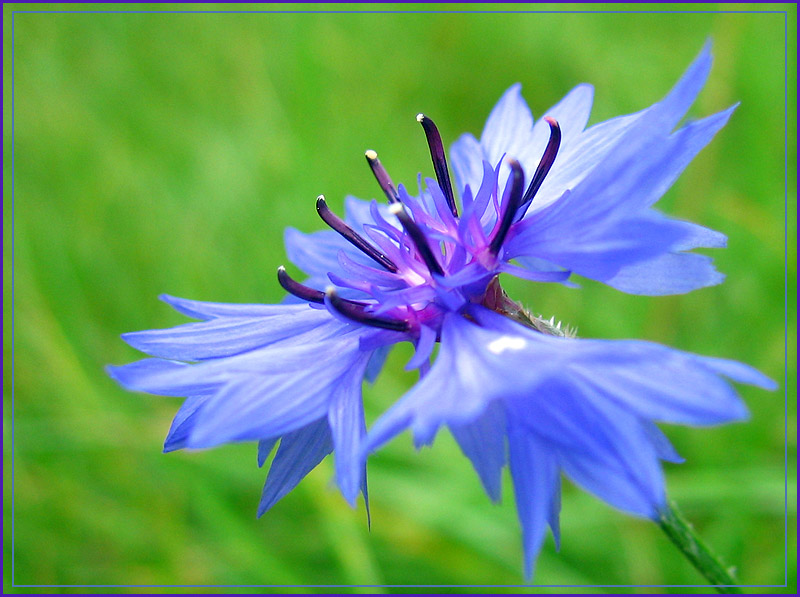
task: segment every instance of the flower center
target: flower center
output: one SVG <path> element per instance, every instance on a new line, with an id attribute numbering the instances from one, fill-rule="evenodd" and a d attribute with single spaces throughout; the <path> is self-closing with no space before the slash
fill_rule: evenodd
<path id="1" fill-rule="evenodd" d="M 422 113 L 416 117 L 425 132 L 436 178 L 436 186 L 431 182 L 418 198 L 408 194 L 403 186 L 395 186 L 375 151 L 365 151 L 365 158 L 389 203 L 388 213 L 397 218 L 400 228 L 386 221 L 375 203 L 371 207 L 372 222 L 363 225 L 368 240 L 330 210 L 322 194 L 317 198 L 316 209 L 322 220 L 376 265 L 366 265 L 340 250 L 338 258 L 347 279 L 333 273 L 327 274 L 335 285 L 359 291 L 365 300 L 343 298 L 332 285 L 323 292 L 294 281 L 282 266 L 278 269 L 278 282 L 289 293 L 305 301 L 326 306 L 332 313 L 365 325 L 402 332 L 418 332 L 420 324 L 434 325 L 444 311 L 458 310 L 468 302 L 491 303 L 499 288 L 496 276 L 503 261 L 502 247 L 513 226 L 523 217 L 552 166 L 560 145 L 561 135 L 558 123 L 552 118 L 544 118 L 550 128 L 550 137 L 541 159 L 528 186 L 524 191 L 524 172 L 517 159 L 508 158 L 511 172 L 502 200 L 498 198 L 497 170 L 485 170 L 484 181 L 474 199 L 466 188 L 463 198 L 464 213 L 460 216 L 454 195 L 441 136 L 434 122 Z M 507 311 L 510 301 L 506 298 L 495 306 L 498 312 Z"/>

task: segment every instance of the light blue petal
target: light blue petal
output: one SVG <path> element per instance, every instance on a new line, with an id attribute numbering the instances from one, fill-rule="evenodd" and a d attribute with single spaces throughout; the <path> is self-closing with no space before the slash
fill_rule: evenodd
<path id="1" fill-rule="evenodd" d="M 471 189 L 479 189 L 482 183 L 484 171 L 483 165 L 484 156 L 483 149 L 477 139 L 470 134 L 464 134 L 452 144 L 450 151 L 450 163 L 457 183 L 457 187 L 462 193 L 468 185 Z"/>
<path id="2" fill-rule="evenodd" d="M 732 109 L 693 123 L 668 138 L 652 135 L 637 153 L 632 151 L 630 136 L 638 131 L 624 135 L 620 142 L 621 148 L 569 193 L 544 208 L 537 208 L 513 231 L 506 248 L 514 256 L 544 258 L 587 277 L 610 283 L 616 287 L 640 294 L 662 294 L 718 283 L 719 275 L 701 259 L 666 258 L 655 264 L 654 280 L 648 275 L 648 269 L 637 265 L 652 262 L 679 249 L 723 245 L 725 236 L 692 224 L 680 222 L 655 214 L 637 215 L 662 195 L 696 154 L 727 121 Z M 668 264 L 684 261 L 689 265 L 685 279 Z M 618 273 L 622 278 L 611 283 Z M 667 272 L 677 279 L 668 279 Z M 641 283 L 635 278 L 644 276 Z"/>
<path id="3" fill-rule="evenodd" d="M 560 522 L 560 514 L 562 501 L 561 496 L 562 495 L 560 474 L 556 482 L 556 486 L 550 506 L 550 512 L 548 518 L 548 524 L 551 530 L 553 537 L 556 551 L 560 550 L 561 541 Z"/>
<path id="4" fill-rule="evenodd" d="M 480 141 L 486 159 L 494 164 L 505 154 L 516 157 L 530 143 L 534 122 L 530 110 L 521 95 L 521 86 L 518 82 L 507 90 L 492 110 L 483 130 Z"/>
<path id="5" fill-rule="evenodd" d="M 506 419 L 504 410 L 500 402 L 494 402 L 478 417 L 471 423 L 450 426 L 451 431 L 465 456 L 470 459 L 487 493 L 492 501 L 499 502 L 501 497 L 502 482 L 502 469 L 506 461 L 505 435 Z"/>
<path id="6" fill-rule="evenodd" d="M 363 470 L 363 475 L 361 483 L 361 491 L 364 498 L 368 529 L 369 531 L 371 528 L 371 519 L 369 499 L 368 489 L 367 482 L 367 468 L 365 463 Z"/>
<path id="7" fill-rule="evenodd" d="M 254 376 L 230 381 L 209 400 L 188 439 L 187 446 L 194 448 L 207 448 L 230 442 L 241 441 L 254 441 L 260 438 L 283 435 L 307 425 L 325 414 L 331 390 L 326 381 L 316 378 L 309 382 L 300 381 L 283 376 L 279 379 L 270 379 L 263 376 Z M 295 397 L 296 386 L 301 392 Z"/>
<path id="8" fill-rule="evenodd" d="M 515 126 L 508 120 L 516 114 L 528 114 L 527 107 L 519 94 L 519 86 L 514 86 L 503 96 L 490 117 L 481 139 L 483 158 L 493 164 L 498 163 L 504 155 L 519 160 L 525 174 L 525 185 L 529 183 L 542 157 L 550 136 L 550 127 L 544 119 L 540 119 L 532 126 L 532 120 L 525 117 Z M 568 152 L 571 147 L 579 142 L 580 136 L 588 120 L 591 109 L 594 89 L 588 84 L 581 84 L 572 89 L 560 102 L 546 111 L 543 115 L 554 118 L 559 122 L 561 130 L 561 141 L 560 152 Z M 500 165 L 499 188 L 504 188 L 511 168 L 505 162 Z M 558 157 L 552 169 L 558 169 Z M 492 119 L 499 107 L 497 119 Z M 456 160 L 460 161 L 463 156 L 459 154 Z M 506 143 L 502 142 L 501 138 L 506 138 Z"/>
<path id="9" fill-rule="evenodd" d="M 598 392 L 630 411 L 652 420 L 697 425 L 711 425 L 746 419 L 747 410 L 731 386 L 718 376 L 714 370 L 704 366 L 702 358 L 651 343 L 631 341 L 588 341 L 574 354 L 572 371 Z"/>
<path id="10" fill-rule="evenodd" d="M 165 453 L 177 450 L 186 447 L 186 441 L 192 429 L 198 410 L 209 396 L 193 396 L 186 399 L 174 417 L 170 428 L 164 443 L 163 453 Z"/>
<path id="11" fill-rule="evenodd" d="M 289 260 L 309 276 L 318 279 L 327 279 L 327 274 L 331 272 L 341 275 L 346 274 L 339 265 L 338 256 L 339 252 L 343 251 L 353 260 L 363 265 L 374 266 L 375 262 L 368 257 L 337 233 L 331 230 L 324 230 L 307 234 L 290 227 L 284 232 L 284 242 Z"/>
<path id="12" fill-rule="evenodd" d="M 328 410 L 328 421 L 331 431 L 335 453 L 335 466 L 337 483 L 343 495 L 350 505 L 354 507 L 361 484 L 362 477 L 366 474 L 365 466 L 360 457 L 361 442 L 366 430 L 361 391 L 366 365 L 371 355 L 363 352 L 360 357 L 338 381 L 330 398 Z"/>
<path id="13" fill-rule="evenodd" d="M 332 397 L 346 375 L 363 360 L 364 367 L 370 355 L 359 350 L 359 339 L 369 330 L 357 332 L 315 343 L 272 347 L 229 359 L 225 362 L 194 366 L 199 374 L 222 380 L 224 384 L 207 402 L 190 435 L 189 442 L 190 447 L 209 447 L 226 442 L 256 440 L 280 436 L 304 426 L 326 414 Z"/>
<path id="14" fill-rule="evenodd" d="M 638 418 L 573 379 L 550 380 L 538 388 L 535 397 L 528 399 L 521 398 L 511 405 L 510 420 L 544 438 L 550 450 L 556 451 L 567 473 L 587 490 L 624 511 L 643 516 L 654 516 L 664 500 L 663 478 L 658 457 L 649 435 Z M 605 471 L 613 472 L 614 478 L 588 475 L 584 469 L 594 465 Z"/>
<path id="15" fill-rule="evenodd" d="M 365 379 L 370 383 L 374 383 L 382 370 L 388 356 L 391 351 L 392 345 L 387 345 L 378 348 L 373 352 L 366 369 L 365 374 Z"/>
<path id="16" fill-rule="evenodd" d="M 651 422 L 643 420 L 641 423 L 645 432 L 650 438 L 652 444 L 659 458 L 669 462 L 679 464 L 685 462 L 685 459 L 680 456 L 665 434 L 659 429 L 657 425 Z"/>
<path id="17" fill-rule="evenodd" d="M 473 422 L 492 401 L 520 391 L 527 381 L 519 376 L 541 376 L 545 371 L 529 366 L 530 360 L 521 370 L 517 364 L 514 370 L 509 364 L 508 355 L 504 353 L 503 337 L 492 330 L 484 329 L 455 312 L 445 316 L 442 327 L 439 353 L 429 372 L 404 396 L 375 421 L 365 440 L 365 452 L 373 451 L 411 425 L 416 446 L 430 443 L 441 425 L 459 426 Z"/>
<path id="18" fill-rule="evenodd" d="M 531 269 L 523 267 L 519 267 L 506 263 L 500 265 L 497 269 L 498 271 L 528 280 L 543 282 L 563 282 L 567 280 L 572 273 L 567 270 L 558 270 L 554 268 L 549 270 Z"/>
<path id="19" fill-rule="evenodd" d="M 621 116 L 597 124 L 586 130 L 568 147 L 561 147 L 551 170 L 532 203 L 529 213 L 548 205 L 560 197 L 564 190 L 574 188 L 581 181 L 616 148 L 620 140 L 626 133 L 647 110 L 644 110 L 633 114 Z"/>
<path id="20" fill-rule="evenodd" d="M 670 134 L 693 102 L 707 78 L 711 62 L 709 48 L 707 46 L 668 95 L 660 102 L 646 110 L 609 125 L 613 134 L 606 139 L 587 131 L 585 140 L 576 142 L 587 156 L 573 166 L 580 182 L 575 184 L 575 176 L 560 172 L 563 163 L 569 168 L 567 158 L 576 159 L 566 152 L 556 160 L 551 174 L 543 185 L 541 198 L 533 203 L 529 211 L 541 209 L 550 203 L 566 189 L 572 189 L 586 211 L 585 217 L 596 220 L 598 213 L 606 212 L 611 206 L 629 213 L 634 205 L 640 206 L 655 201 L 648 189 L 659 190 L 681 165 L 687 156 L 701 148 L 710 138 L 707 133 L 716 125 L 722 126 L 716 117 L 724 121 L 726 117 L 718 115 L 702 125 L 695 126 L 682 136 L 675 138 L 672 142 L 685 148 L 678 157 L 671 154 Z M 595 137 L 604 146 L 601 151 L 592 151 L 585 142 Z M 589 173 L 584 176 L 579 175 L 581 171 Z"/>
<path id="21" fill-rule="evenodd" d="M 655 520 L 658 516 L 658 512 L 665 502 L 665 496 L 658 500 L 653 499 L 645 489 L 631 477 L 630 470 L 616 460 L 593 458 L 574 452 L 561 453 L 560 461 L 564 471 L 575 484 L 622 511 L 632 515 Z"/>
<path id="22" fill-rule="evenodd" d="M 738 104 L 726 110 L 703 119 L 689 124 L 673 134 L 665 141 L 666 159 L 662 160 L 660 170 L 657 176 L 653 177 L 648 187 L 644 188 L 639 199 L 640 206 L 649 207 L 659 200 L 694 158 L 712 139 L 721 128 L 726 125 Z"/>
<path id="23" fill-rule="evenodd" d="M 258 509 L 258 517 L 262 515 L 290 491 L 333 450 L 333 445 L 327 419 L 323 417 L 296 431 L 287 434 L 283 437 L 268 474 Z"/>
<path id="24" fill-rule="evenodd" d="M 683 117 L 694 102 L 697 96 L 704 86 L 710 72 L 712 63 L 711 48 L 711 42 L 707 41 L 700 53 L 686 70 L 681 78 L 674 86 L 666 97 L 653 107 L 657 107 L 655 118 L 659 120 L 669 128 L 674 128 Z"/>
<path id="25" fill-rule="evenodd" d="M 179 396 L 184 397 L 192 395 L 206 394 L 217 389 L 219 384 L 212 381 L 198 380 L 189 372 L 189 365 L 153 358 L 145 359 L 121 366 L 107 366 L 107 371 L 112 378 L 128 390 L 139 391 L 168 396 Z M 177 377 L 179 381 L 172 381 Z"/>
<path id="26" fill-rule="evenodd" d="M 537 166 L 542 152 L 550 137 L 550 128 L 544 117 L 554 118 L 559 124 L 561 132 L 561 143 L 560 148 L 569 148 L 578 138 L 585 128 L 590 116 L 593 101 L 594 89 L 590 84 L 580 84 L 575 87 L 561 100 L 554 106 L 544 112 L 534 127 L 531 145 L 539 149 L 539 154 L 536 158 L 537 164 L 528 165 Z"/>
<path id="27" fill-rule="evenodd" d="M 698 362 L 712 371 L 725 376 L 736 382 L 751 385 L 769 390 L 774 390 L 778 387 L 777 383 L 754 368 L 742 363 L 733 360 L 711 357 L 702 356 L 696 357 Z"/>
<path id="28" fill-rule="evenodd" d="M 727 237 L 723 234 L 719 232 L 694 223 L 684 222 L 685 237 L 672 249 L 679 251 L 685 251 L 700 247 L 711 248 L 723 248 L 727 246 Z"/>
<path id="29" fill-rule="evenodd" d="M 120 383 L 131 385 L 131 389 L 173 395 L 172 391 L 205 386 L 215 387 L 231 379 L 247 374 L 268 375 L 272 373 L 287 374 L 307 369 L 310 357 L 318 364 L 326 363 L 339 357 L 334 354 L 325 353 L 324 349 L 332 342 L 340 341 L 348 343 L 353 336 L 362 337 L 367 331 L 329 317 L 328 322 L 269 345 L 229 357 L 210 359 L 192 365 L 159 359 L 150 359 L 120 367 L 113 367 L 108 370 L 114 376 L 121 376 Z M 182 394 L 186 395 L 203 392 L 195 391 Z"/>
<path id="30" fill-rule="evenodd" d="M 547 380 L 558 379 L 568 380 L 619 405 L 625 410 L 645 419 L 697 425 L 712 425 L 747 418 L 747 410 L 732 388 L 720 375 L 745 383 L 767 388 L 775 387 L 772 381 L 750 367 L 730 361 L 694 355 L 649 342 L 622 340 L 597 340 L 558 338 L 537 333 L 489 310 L 475 307 L 469 312 L 480 324 L 499 333 L 508 349 L 503 353 L 505 363 L 500 370 L 515 371 L 514 379 L 518 385 L 517 394 L 524 388 L 532 389 Z M 472 339 L 477 348 L 486 340 Z M 538 363 L 532 368 L 528 363 Z"/>
<path id="31" fill-rule="evenodd" d="M 263 466 L 276 443 L 279 441 L 280 437 L 276 437 L 272 438 L 259 440 L 258 445 L 258 453 L 257 455 L 259 468 Z"/>
<path id="32" fill-rule="evenodd" d="M 305 305 L 274 305 L 276 311 L 282 311 L 280 316 L 273 315 L 266 317 L 244 318 L 222 317 L 202 322 L 185 324 L 173 328 L 129 333 L 122 335 L 123 340 L 135 348 L 150 355 L 172 360 L 193 361 L 234 355 L 289 338 L 330 322 L 332 318 L 325 311 L 313 309 Z"/>
<path id="33" fill-rule="evenodd" d="M 527 218 L 517 225 L 521 229 L 505 245 L 504 259 L 532 257 L 546 260 L 582 276 L 601 281 L 612 279 L 623 267 L 667 252 L 687 234 L 681 222 L 663 216 L 655 212 L 622 218 L 612 216 L 604 222 L 602 214 L 594 220 L 586 219 L 580 214 L 584 208 L 580 197 L 573 193 L 552 204 L 536 218 Z"/>
<path id="34" fill-rule="evenodd" d="M 518 515 L 522 528 L 523 537 L 525 577 L 529 580 L 533 577 L 534 563 L 543 543 L 548 523 L 552 518 L 552 510 L 557 501 L 559 482 L 557 461 L 553 452 L 536 435 L 517 425 L 513 420 L 509 420 L 508 431 L 509 455 L 509 465 L 513 482 Z"/>
<path id="35" fill-rule="evenodd" d="M 363 235 L 363 226 L 367 224 L 375 226 L 375 221 L 371 212 L 373 201 L 362 200 L 352 196 L 347 196 L 344 203 L 345 205 L 346 222 L 358 233 Z M 385 221 L 397 229 L 401 228 L 399 223 L 395 224 L 396 219 L 389 210 L 389 206 L 383 200 L 376 202 L 376 208 Z"/>
<path id="36" fill-rule="evenodd" d="M 286 310 L 283 305 L 265 304 L 247 304 L 219 303 L 190 300 L 163 294 L 158 297 L 181 313 L 190 317 L 205 320 L 222 317 L 248 318 L 281 316 L 285 314 Z"/>
<path id="37" fill-rule="evenodd" d="M 658 146 L 659 142 L 665 141 L 693 103 L 705 83 L 711 68 L 710 44 L 707 44 L 666 97 L 643 112 L 618 140 L 614 151 L 608 153 L 608 157 L 596 166 L 595 174 L 600 176 L 612 174 L 608 180 L 612 183 L 617 176 L 618 166 L 638 157 L 647 159 L 649 150 Z"/>
<path id="38" fill-rule="evenodd" d="M 415 347 L 415 353 L 405 367 L 406 371 L 420 368 L 429 363 L 429 359 L 435 346 L 437 338 L 437 332 L 432 328 L 426 325 L 420 325 L 420 335 Z"/>
<path id="39" fill-rule="evenodd" d="M 580 84 L 574 88 L 558 103 L 543 113 L 543 117 L 552 117 L 558 122 L 561 133 L 561 140 L 557 157 L 551 169 L 551 173 L 557 172 L 562 166 L 573 147 L 580 143 L 584 129 L 588 121 L 593 101 L 593 86 L 586 84 Z M 529 184 L 547 146 L 551 133 L 550 126 L 544 118 L 540 118 L 536 123 L 525 146 L 507 150 L 507 156 L 516 158 L 520 163 L 525 174 L 525 185 Z M 507 181 L 510 169 L 506 163 L 501 168 L 499 179 L 502 189 Z M 495 163 L 501 156 L 487 155 L 486 158 Z M 562 187 L 561 192 L 569 187 Z"/>
<path id="40" fill-rule="evenodd" d="M 726 277 L 714 267 L 712 258 L 701 254 L 670 252 L 635 264 L 624 266 L 612 277 L 604 282 L 608 285 L 628 294 L 656 296 L 682 294 L 701 288 L 721 284 Z"/>

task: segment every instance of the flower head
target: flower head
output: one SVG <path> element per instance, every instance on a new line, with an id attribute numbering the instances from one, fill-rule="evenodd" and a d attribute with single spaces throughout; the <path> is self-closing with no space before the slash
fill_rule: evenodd
<path id="1" fill-rule="evenodd" d="M 161 297 L 179 311 L 202 321 L 173 328 L 124 334 L 126 342 L 153 357 L 109 370 L 125 388 L 186 398 L 169 431 L 164 450 L 208 447 L 231 441 L 258 440 L 260 466 L 278 441 L 258 513 L 270 508 L 333 450 L 338 487 L 351 505 L 366 488 L 366 455 L 409 427 L 417 445 L 430 444 L 441 426 L 448 426 L 492 499 L 499 499 L 502 468 L 509 466 L 524 538 L 526 570 L 529 577 L 548 524 L 558 538 L 560 472 L 618 509 L 655 519 L 666 502 L 660 460 L 680 460 L 655 422 L 707 425 L 742 419 L 748 412 L 725 379 L 772 388 L 772 382 L 751 368 L 735 362 L 692 355 L 647 342 L 574 339 L 554 321 L 531 316 L 505 295 L 497 280 L 501 272 L 535 281 L 567 283 L 573 274 L 597 280 L 623 291 L 640 294 L 679 293 L 722 281 L 707 257 L 686 252 L 692 248 L 724 246 L 725 236 L 695 224 L 670 218 L 651 208 L 689 162 L 726 122 L 734 108 L 674 130 L 701 88 L 711 65 L 706 48 L 670 93 L 651 108 L 587 128 L 592 88 L 581 84 L 536 123 L 513 85 L 491 113 L 480 140 L 466 134 L 455 143 L 450 155 L 459 193 L 455 194 L 442 141 L 433 120 L 419 114 L 431 153 L 436 178 L 420 180 L 416 194 L 393 182 L 372 149 L 365 157 L 389 204 L 347 198 L 345 219 L 334 214 L 320 195 L 315 208 L 331 230 L 307 235 L 289 228 L 285 239 L 290 259 L 310 276 L 302 284 L 279 267 L 278 281 L 291 297 L 282 305 L 230 305 Z M 415 354 L 407 366 L 421 370 L 421 380 L 366 431 L 361 395 L 362 380 L 377 376 L 389 347 L 404 340 L 415 344 Z M 433 366 L 430 362 L 436 343 L 441 345 Z"/>

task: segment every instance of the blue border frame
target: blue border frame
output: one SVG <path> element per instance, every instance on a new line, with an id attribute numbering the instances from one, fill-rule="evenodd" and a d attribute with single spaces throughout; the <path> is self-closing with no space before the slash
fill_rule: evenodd
<path id="1" fill-rule="evenodd" d="M 658 11 L 597 10 L 549 11 L 475 10 L 11 10 L 11 588 L 368 588 L 370 587 L 400 588 L 711 588 L 710 584 L 608 585 L 545 585 L 545 584 L 513 584 L 513 585 L 348 585 L 348 584 L 308 584 L 308 585 L 138 585 L 134 584 L 38 585 L 38 584 L 15 584 L 15 104 L 14 70 L 15 14 L 784 14 L 784 585 L 768 585 L 769 584 L 715 585 L 738 588 L 788 588 L 788 164 L 789 164 L 788 135 L 789 135 L 789 88 L 788 88 L 788 11 L 692 10 Z"/>

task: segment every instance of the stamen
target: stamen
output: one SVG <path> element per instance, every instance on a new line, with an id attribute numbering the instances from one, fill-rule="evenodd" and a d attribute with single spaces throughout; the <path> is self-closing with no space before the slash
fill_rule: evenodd
<path id="1" fill-rule="evenodd" d="M 429 147 L 438 184 L 444 195 L 454 217 L 458 217 L 458 212 L 450 180 L 444 148 L 438 129 L 431 119 L 422 114 L 418 114 L 416 118 L 422 125 L 424 129 Z"/>
<path id="2" fill-rule="evenodd" d="M 370 167 L 375 177 L 388 199 L 389 203 L 395 203 L 400 201 L 397 191 L 391 179 L 379 159 L 377 153 L 373 150 L 366 150 L 365 156 Z"/>
<path id="3" fill-rule="evenodd" d="M 280 265 L 277 272 L 279 284 L 289 293 L 305 301 L 316 303 L 323 304 L 325 293 L 308 287 L 292 279 L 286 271 L 284 266 Z"/>
<path id="4" fill-rule="evenodd" d="M 561 141 L 561 134 L 560 127 L 557 121 L 549 116 L 544 118 L 550 127 L 550 138 L 540 161 L 534 174 L 530 184 L 523 197 L 515 219 L 520 220 L 525 214 L 529 206 L 550 170 L 556 157 Z"/>
<path id="5" fill-rule="evenodd" d="M 277 270 L 279 283 L 286 291 L 300 299 L 319 304 L 324 304 L 325 293 L 304 285 L 292 279 L 286 271 L 285 267 L 282 264 Z M 346 299 L 339 299 L 355 307 L 363 308 L 368 304 L 363 302 Z"/>
<path id="6" fill-rule="evenodd" d="M 406 321 L 396 320 L 373 315 L 365 310 L 364 306 L 341 298 L 336 292 L 333 286 L 327 288 L 325 294 L 331 306 L 339 313 L 346 318 L 362 324 L 385 329 L 404 332 L 409 330 L 411 325 Z"/>
<path id="7" fill-rule="evenodd" d="M 444 276 L 444 272 L 431 249 L 423 232 L 406 211 L 402 203 L 395 203 L 389 206 L 389 210 L 392 214 L 397 216 L 403 227 L 411 238 L 420 255 L 431 273 Z"/>
<path id="8" fill-rule="evenodd" d="M 503 215 L 496 233 L 489 246 L 490 252 L 495 255 L 498 253 L 513 222 L 515 214 L 517 213 L 522 196 L 522 190 L 524 177 L 522 168 L 518 161 L 514 159 L 507 160 L 512 170 L 512 176 L 511 187 Z"/>
<path id="9" fill-rule="evenodd" d="M 397 271 L 397 267 L 391 260 L 360 236 L 341 219 L 328 208 L 324 196 L 321 195 L 317 197 L 316 208 L 322 220 L 349 242 L 386 269 L 393 273 Z"/>

